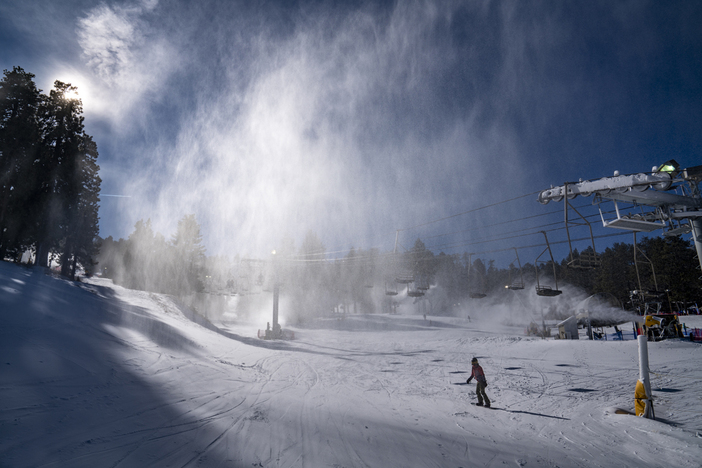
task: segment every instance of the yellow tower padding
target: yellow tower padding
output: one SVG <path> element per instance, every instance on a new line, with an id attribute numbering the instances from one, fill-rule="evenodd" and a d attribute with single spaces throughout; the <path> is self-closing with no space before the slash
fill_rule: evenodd
<path id="1" fill-rule="evenodd" d="M 636 416 L 645 416 L 646 401 L 648 400 L 644 384 L 641 380 L 637 380 L 635 391 L 635 410 Z"/>

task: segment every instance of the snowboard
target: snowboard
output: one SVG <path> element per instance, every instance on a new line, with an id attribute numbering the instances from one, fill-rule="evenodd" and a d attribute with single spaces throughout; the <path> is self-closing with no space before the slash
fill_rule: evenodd
<path id="1" fill-rule="evenodd" d="M 493 406 L 487 407 L 483 405 L 479 405 L 476 403 L 470 403 L 474 406 L 482 407 L 488 409 L 498 409 Z"/>

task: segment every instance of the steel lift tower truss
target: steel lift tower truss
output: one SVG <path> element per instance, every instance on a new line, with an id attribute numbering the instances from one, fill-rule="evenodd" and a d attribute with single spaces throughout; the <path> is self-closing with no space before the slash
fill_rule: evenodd
<path id="1" fill-rule="evenodd" d="M 676 161 L 671 160 L 658 167 L 654 167 L 652 172 L 624 175 L 615 172 L 613 177 L 605 177 L 600 179 L 567 183 L 540 192 L 537 199 L 542 205 L 554 201 L 568 200 L 580 196 L 586 197 L 594 195 L 593 204 L 597 204 L 604 227 L 623 229 L 638 232 L 649 232 L 667 227 L 669 231 L 664 235 L 678 235 L 691 232 L 701 269 L 702 267 L 702 197 L 699 184 L 702 180 L 702 165 L 680 170 Z M 606 201 L 613 201 L 617 218 L 606 220 L 599 205 Z M 620 210 L 619 202 L 630 203 L 639 208 L 641 212 L 623 215 Z M 568 227 L 567 208 L 566 204 L 566 227 Z"/>

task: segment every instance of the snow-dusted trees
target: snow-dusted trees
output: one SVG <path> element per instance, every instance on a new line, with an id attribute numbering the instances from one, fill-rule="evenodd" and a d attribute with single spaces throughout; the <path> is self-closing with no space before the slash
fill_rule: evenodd
<path id="1" fill-rule="evenodd" d="M 308 231 L 295 258 L 293 268 L 289 271 L 294 275 L 288 278 L 286 289 L 292 296 L 293 313 L 299 320 L 320 315 L 332 307 L 330 300 L 331 285 L 326 258 L 326 248 L 314 232 Z"/>
<path id="2" fill-rule="evenodd" d="M 35 210 L 32 209 L 37 193 L 35 184 L 37 167 L 35 163 L 39 153 L 41 144 L 41 134 L 39 116 L 39 107 L 41 103 L 41 96 L 33 81 L 34 76 L 16 66 L 12 71 L 5 71 L 4 77 L 0 83 L 0 259 L 4 259 L 5 255 L 9 253 L 15 256 L 31 246 L 35 238 L 31 221 Z"/>
<path id="3" fill-rule="evenodd" d="M 100 178 L 97 174 L 97 147 L 91 137 L 84 132 L 81 100 L 76 97 L 76 88 L 69 84 L 56 81 L 52 90 L 41 106 L 42 140 L 38 172 L 37 188 L 39 197 L 36 242 L 37 263 L 41 266 L 48 266 L 48 254 L 52 252 L 60 253 L 62 273 L 66 275 L 73 274 L 77 258 L 89 259 L 94 252 L 94 239 L 97 233 Z"/>
<path id="4" fill-rule="evenodd" d="M 194 214 L 190 214 L 181 219 L 178 223 L 178 228 L 172 239 L 171 244 L 173 249 L 172 253 L 173 279 L 177 291 L 203 292 L 203 280 L 202 276 L 205 254 L 205 249 L 202 243 L 202 236 L 200 232 L 200 227 L 197 222 Z"/>
<path id="5" fill-rule="evenodd" d="M 205 252 L 199 226 L 194 215 L 187 215 L 179 221 L 177 231 L 173 234 L 171 242 L 167 242 L 162 234 L 153 231 L 150 219 L 137 221 L 134 230 L 126 241 L 115 242 L 110 238 L 104 240 L 99 258 L 100 268 L 104 275 L 113 279 L 117 283 L 129 288 L 180 295 L 184 295 L 203 291 L 203 284 Z"/>

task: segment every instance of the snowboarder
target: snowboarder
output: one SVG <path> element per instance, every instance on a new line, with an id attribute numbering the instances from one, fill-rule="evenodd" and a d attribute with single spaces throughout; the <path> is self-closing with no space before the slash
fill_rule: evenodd
<path id="1" fill-rule="evenodd" d="M 477 406 L 484 406 L 489 408 L 491 405 L 489 398 L 485 392 L 485 388 L 488 385 L 485 376 L 484 372 L 482 368 L 478 363 L 478 359 L 474 357 L 471 361 L 472 367 L 472 371 L 471 375 L 467 380 L 467 384 L 470 384 L 471 380 L 475 377 L 477 383 L 476 386 L 476 392 L 478 400 Z"/>

